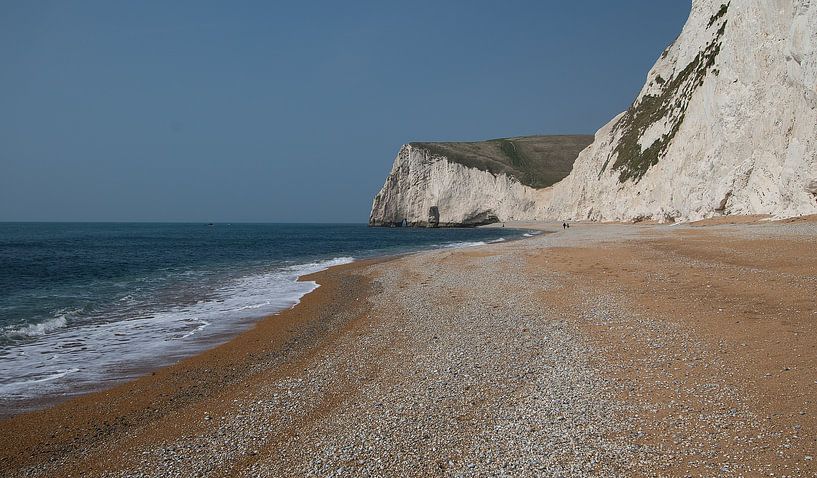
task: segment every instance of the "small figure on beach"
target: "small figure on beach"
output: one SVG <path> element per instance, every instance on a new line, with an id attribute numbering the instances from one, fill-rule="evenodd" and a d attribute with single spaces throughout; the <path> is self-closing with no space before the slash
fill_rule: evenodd
<path id="1" fill-rule="evenodd" d="M 563 223 L 563 230 L 567 228 L 567 224 L 565 223 Z"/>

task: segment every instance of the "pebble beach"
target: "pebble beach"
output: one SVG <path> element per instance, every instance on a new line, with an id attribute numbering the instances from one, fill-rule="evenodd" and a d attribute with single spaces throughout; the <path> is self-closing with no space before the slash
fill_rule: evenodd
<path id="1" fill-rule="evenodd" d="M 730 221 L 674 225 L 576 224 L 566 230 L 555 224 L 523 224 L 543 233 L 521 240 L 461 249 L 438 250 L 352 263 L 304 277 L 322 284 L 296 307 L 270 317 L 228 343 L 125 384 L 0 422 L 0 475 L 12 477 L 98 476 L 111 477 L 263 476 L 817 476 L 817 374 L 817 248 L 817 220 L 810 218 L 785 221 Z"/>

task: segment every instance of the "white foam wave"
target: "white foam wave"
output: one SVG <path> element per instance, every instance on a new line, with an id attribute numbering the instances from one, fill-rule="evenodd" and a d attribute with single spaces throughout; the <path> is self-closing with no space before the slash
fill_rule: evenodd
<path id="1" fill-rule="evenodd" d="M 203 330 L 208 327 L 211 323 L 201 320 L 200 321 L 198 326 L 194 329 L 184 334 L 181 338 L 184 339 L 189 337 Z"/>
<path id="2" fill-rule="evenodd" d="M 488 241 L 489 244 L 496 243 L 500 243 L 506 241 L 506 239 L 501 237 L 499 238 L 494 240 Z"/>
<path id="3" fill-rule="evenodd" d="M 11 338 L 35 337 L 42 336 L 53 331 L 67 326 L 67 320 L 63 314 L 59 316 L 40 323 L 33 324 L 29 324 L 25 326 L 14 329 L 8 330 L 4 333 L 5 336 Z"/>
<path id="4" fill-rule="evenodd" d="M 72 369 L 58 370 L 52 374 L 41 378 L 29 380 L 23 383 L 31 384 L 34 383 L 39 383 L 51 381 L 64 377 L 69 374 L 77 372 L 81 369 L 78 368 L 70 368 Z"/>
<path id="5" fill-rule="evenodd" d="M 127 370 L 162 365 L 192 354 L 230 334 L 248 327 L 256 319 L 295 306 L 304 295 L 319 287 L 315 281 L 299 281 L 298 277 L 355 261 L 352 257 L 339 257 L 333 259 L 273 268 L 268 271 L 238 278 L 228 282 L 195 304 L 180 305 L 162 310 L 150 310 L 128 319 L 68 326 L 64 316 L 39 324 L 33 324 L 16 330 L 18 337 L 25 335 L 35 339 L 15 346 L 15 355 L 0 361 L 0 377 L 9 377 L 0 381 L 0 397 L 11 398 L 29 397 L 64 391 L 66 386 L 59 378 L 72 374 L 71 383 L 80 388 L 113 378 L 127 376 Z"/>
<path id="6" fill-rule="evenodd" d="M 348 264 L 354 262 L 354 257 L 339 257 L 332 259 L 308 263 L 290 266 L 286 269 L 299 273 L 299 275 L 306 275 L 324 270 L 334 266 Z"/>
<path id="7" fill-rule="evenodd" d="M 447 244 L 443 247 L 447 248 L 451 248 L 455 249 L 460 248 L 474 247 L 479 246 L 486 245 L 487 243 L 483 241 L 464 241 L 462 242 L 458 242 Z"/>

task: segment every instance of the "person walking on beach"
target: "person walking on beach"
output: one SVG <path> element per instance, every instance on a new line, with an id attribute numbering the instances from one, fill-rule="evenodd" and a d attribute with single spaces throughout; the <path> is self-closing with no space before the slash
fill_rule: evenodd
<path id="1" fill-rule="evenodd" d="M 563 230 L 567 228 L 567 224 L 565 223 L 563 223 Z"/>

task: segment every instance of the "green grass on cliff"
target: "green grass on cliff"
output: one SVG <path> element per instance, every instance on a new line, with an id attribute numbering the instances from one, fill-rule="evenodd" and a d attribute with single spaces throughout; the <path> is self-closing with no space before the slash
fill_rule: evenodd
<path id="1" fill-rule="evenodd" d="M 637 182 L 645 175 L 648 170 L 662 159 L 685 119 L 686 111 L 693 94 L 702 85 L 709 71 L 717 76 L 720 72 L 713 68 L 721 47 L 721 39 L 728 23 L 725 19 L 711 40 L 682 71 L 667 79 L 657 76 L 656 81 L 660 88 L 660 93 L 646 95 L 633 104 L 614 127 L 614 133 L 620 133 L 620 138 L 614 149 L 615 161 L 612 169 L 619 171 L 619 181 L 623 183 L 629 180 Z M 669 130 L 645 149 L 639 143 L 642 136 L 649 127 L 663 121 Z M 724 16 L 730 4 L 726 4 L 710 19 L 709 27 Z M 611 158 L 602 166 L 599 176 L 605 171 Z"/>
<path id="2" fill-rule="evenodd" d="M 568 175 L 578 154 L 594 140 L 592 135 L 565 135 L 563 136 L 533 136 L 497 139 L 479 142 L 415 142 L 410 144 L 414 147 L 426 149 L 434 155 L 445 156 L 450 161 L 495 174 L 506 174 L 515 178 L 522 184 L 536 188 L 551 186 Z"/>

